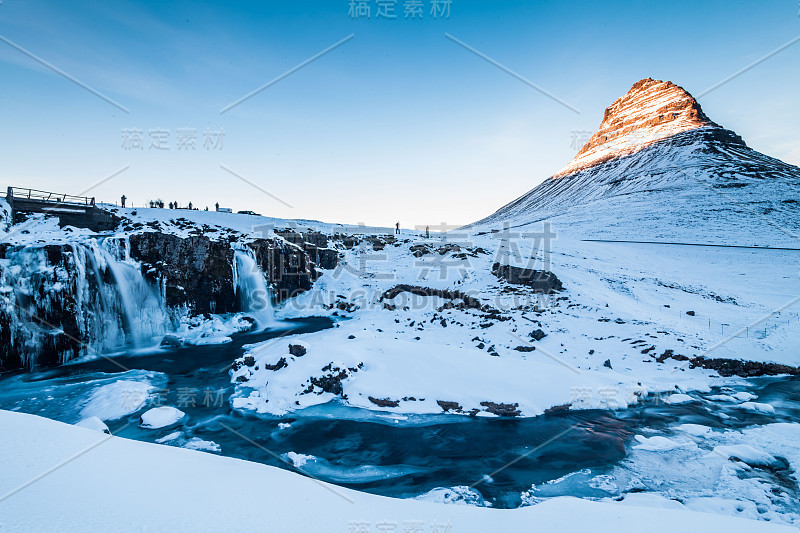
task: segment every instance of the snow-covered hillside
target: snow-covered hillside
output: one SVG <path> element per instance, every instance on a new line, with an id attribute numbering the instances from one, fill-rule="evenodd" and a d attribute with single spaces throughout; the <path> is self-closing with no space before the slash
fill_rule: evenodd
<path id="1" fill-rule="evenodd" d="M 533 222 L 549 220 L 560 234 L 582 239 L 595 239 L 710 243 L 750 246 L 780 246 L 800 248 L 800 218 L 798 214 L 800 169 L 750 149 L 738 135 L 711 122 L 688 92 L 670 83 L 647 79 L 636 83 L 627 95 L 613 103 L 606 111 L 600 129 L 565 168 L 527 193 L 470 227 L 484 230 L 501 228 L 505 225 L 517 228 Z"/>

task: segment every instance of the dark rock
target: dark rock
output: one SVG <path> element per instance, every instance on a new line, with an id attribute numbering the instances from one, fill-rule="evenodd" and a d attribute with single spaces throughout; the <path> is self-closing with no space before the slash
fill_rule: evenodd
<path id="1" fill-rule="evenodd" d="M 492 267 L 492 273 L 500 279 L 504 279 L 510 283 L 526 285 L 534 289 L 535 292 L 547 293 L 551 293 L 563 290 L 563 286 L 561 282 L 552 272 L 541 270 L 528 269 L 494 263 Z"/>
<path id="2" fill-rule="evenodd" d="M 250 356 L 249 355 L 244 357 L 243 362 L 245 366 L 252 367 L 255 365 L 255 358 L 252 356 Z"/>
<path id="3" fill-rule="evenodd" d="M 174 335 L 168 334 L 163 337 L 160 346 L 162 347 L 175 348 L 179 348 L 182 344 L 181 339 Z"/>
<path id="4" fill-rule="evenodd" d="M 521 411 L 518 409 L 519 405 L 518 403 L 510 404 L 482 401 L 480 404 L 485 407 L 487 412 L 503 417 L 515 417 L 521 415 Z"/>
<path id="5" fill-rule="evenodd" d="M 539 341 L 547 335 L 543 330 L 539 329 L 532 331 L 528 336 L 536 341 Z"/>
<path id="6" fill-rule="evenodd" d="M 612 369 L 612 365 L 610 359 L 607 359 L 603 364 L 603 366 L 607 368 Z"/>
<path id="7" fill-rule="evenodd" d="M 530 352 L 535 351 L 536 348 L 533 346 L 518 346 L 514 348 L 515 351 L 524 352 Z"/>
<path id="8" fill-rule="evenodd" d="M 557 405 L 544 410 L 544 414 L 553 414 L 562 412 L 567 411 L 570 409 L 571 405 L 570 403 L 566 403 L 568 404 Z"/>
<path id="9" fill-rule="evenodd" d="M 353 335 L 349 335 L 347 338 L 351 340 L 357 338 Z"/>
<path id="10" fill-rule="evenodd" d="M 415 245 L 408 248 L 415 257 L 420 258 L 425 255 L 432 253 L 431 248 L 427 245 Z"/>
<path id="11" fill-rule="evenodd" d="M 686 311 L 686 315 L 691 316 L 695 316 L 695 311 Z"/>
<path id="12" fill-rule="evenodd" d="M 333 366 L 332 362 L 321 369 L 328 374 L 318 377 L 311 377 L 309 382 L 313 385 L 321 388 L 323 392 L 328 392 L 344 398 L 342 381 L 362 367 L 363 363 L 356 368 L 342 369 Z"/>
<path id="13" fill-rule="evenodd" d="M 703 368 L 713 370 L 725 378 L 733 376 L 746 377 L 785 375 L 800 376 L 800 368 L 782 364 L 767 362 L 761 362 L 722 358 L 708 358 L 704 356 L 696 356 L 692 358 L 678 354 L 674 354 L 672 350 L 667 350 L 656 360 L 662 364 L 667 358 L 679 361 L 689 361 L 689 368 Z"/>
<path id="14" fill-rule="evenodd" d="M 297 357 L 301 357 L 307 354 L 307 349 L 301 345 L 289 344 L 289 351 L 290 355 Z"/>
<path id="15" fill-rule="evenodd" d="M 288 366 L 288 364 L 285 358 L 281 357 L 278 361 L 278 362 L 273 365 L 268 364 L 264 364 L 264 367 L 266 370 L 277 371 Z"/>
<path id="16" fill-rule="evenodd" d="M 381 295 L 380 301 L 388 299 L 392 299 L 405 292 L 418 296 L 437 296 L 446 299 L 454 300 L 459 299 L 464 302 L 464 307 L 486 311 L 492 310 L 488 306 L 484 306 L 476 299 L 460 291 L 454 290 L 443 290 L 404 284 L 400 284 L 388 290 Z"/>
<path id="17" fill-rule="evenodd" d="M 437 404 L 442 408 L 444 412 L 455 411 L 462 411 L 462 406 L 456 402 L 449 401 L 445 401 L 437 400 Z"/>
<path id="18" fill-rule="evenodd" d="M 222 313 L 239 311 L 239 305 L 235 296 L 232 271 L 233 251 L 228 243 L 197 236 L 182 238 L 175 235 L 153 232 L 140 233 L 129 237 L 131 257 L 142 263 L 142 273 L 152 281 L 164 280 L 166 287 L 166 304 L 171 307 L 188 306 L 198 313 Z"/>
<path id="19" fill-rule="evenodd" d="M 371 396 L 368 396 L 369 401 L 376 405 L 380 407 L 397 407 L 399 404 L 399 400 L 383 399 L 378 399 Z"/>

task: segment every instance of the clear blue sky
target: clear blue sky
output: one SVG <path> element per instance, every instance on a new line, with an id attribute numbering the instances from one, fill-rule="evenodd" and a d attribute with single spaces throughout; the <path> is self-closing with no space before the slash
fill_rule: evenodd
<path id="1" fill-rule="evenodd" d="M 349 0 L 220 2 L 1 0 L 0 35 L 127 109 L 128 113 L 0 41 L 0 175 L 6 183 L 78 194 L 126 165 L 128 169 L 88 193 L 111 202 L 124 193 L 136 205 L 155 197 L 203 206 L 215 203 L 274 216 L 384 225 L 465 224 L 486 215 L 560 169 L 576 154 L 572 131 L 597 129 L 605 107 L 643 76 L 670 80 L 697 94 L 800 35 L 797 0 L 753 1 L 590 2 L 451 0 L 449 18 L 432 18 L 430 0 L 422 0 L 423 19 L 404 19 L 405 0 L 394 2 L 396 19 L 377 18 L 378 1 L 370 0 L 371 18 L 349 17 Z M 794 164 L 800 164 L 800 41 L 699 99 L 708 116 L 739 133 L 752 147 Z M 446 32 L 538 85 L 581 112 L 576 113 L 446 38 Z M 223 114 L 220 110 L 349 35 L 352 39 Z M 196 129 L 196 150 L 177 150 L 179 130 Z M 123 130 L 141 129 L 144 149 L 125 149 Z M 151 148 L 150 130 L 166 130 L 168 151 Z M 205 146 L 205 131 L 224 132 L 221 146 Z M 257 189 L 220 168 L 220 164 L 257 185 Z"/>

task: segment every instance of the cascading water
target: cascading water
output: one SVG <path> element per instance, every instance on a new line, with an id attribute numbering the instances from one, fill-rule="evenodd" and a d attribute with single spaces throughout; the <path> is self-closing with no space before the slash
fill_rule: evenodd
<path id="1" fill-rule="evenodd" d="M 255 253 L 247 247 L 240 249 L 234 249 L 233 273 L 237 296 L 241 303 L 243 310 L 255 319 L 258 327 L 265 328 L 273 326 L 277 323 L 274 314 L 270 290 L 256 260 Z"/>
<path id="2" fill-rule="evenodd" d="M 164 298 L 144 278 L 141 273 L 140 266 L 130 258 L 128 241 L 124 239 L 105 239 L 96 250 L 103 255 L 109 269 L 113 275 L 131 342 L 137 346 L 141 346 L 153 341 L 153 337 L 162 335 L 166 332 L 170 321 L 169 314 L 164 303 Z"/>
<path id="3" fill-rule="evenodd" d="M 38 364 L 59 364 L 84 355 L 95 355 L 130 344 L 141 346 L 172 329 L 177 317 L 166 309 L 163 294 L 144 278 L 138 265 L 129 258 L 127 241 L 109 238 L 62 245 L 34 246 L 6 249 L 0 264 L 0 333 L 9 352 L 0 356 L 0 368 L 20 366 L 30 368 Z"/>

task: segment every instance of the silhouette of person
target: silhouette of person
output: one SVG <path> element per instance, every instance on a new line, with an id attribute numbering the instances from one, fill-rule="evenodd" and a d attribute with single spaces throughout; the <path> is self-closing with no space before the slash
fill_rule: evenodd
<path id="1" fill-rule="evenodd" d="M 168 207 L 169 205 L 169 209 L 173 209 L 173 202 L 169 202 Z"/>
<path id="2" fill-rule="evenodd" d="M 121 205 L 124 209 L 125 208 L 126 202 L 127 197 L 123 194 L 121 197 Z"/>
<path id="3" fill-rule="evenodd" d="M 219 204 L 217 201 L 215 204 L 215 210 L 218 211 L 219 211 Z"/>
<path id="4" fill-rule="evenodd" d="M 426 225 L 425 234 L 427 239 L 428 237 L 429 239 L 429 226 Z"/>
<path id="5" fill-rule="evenodd" d="M 400 234 L 400 224 L 398 221 L 396 224 L 396 230 L 395 234 Z"/>

